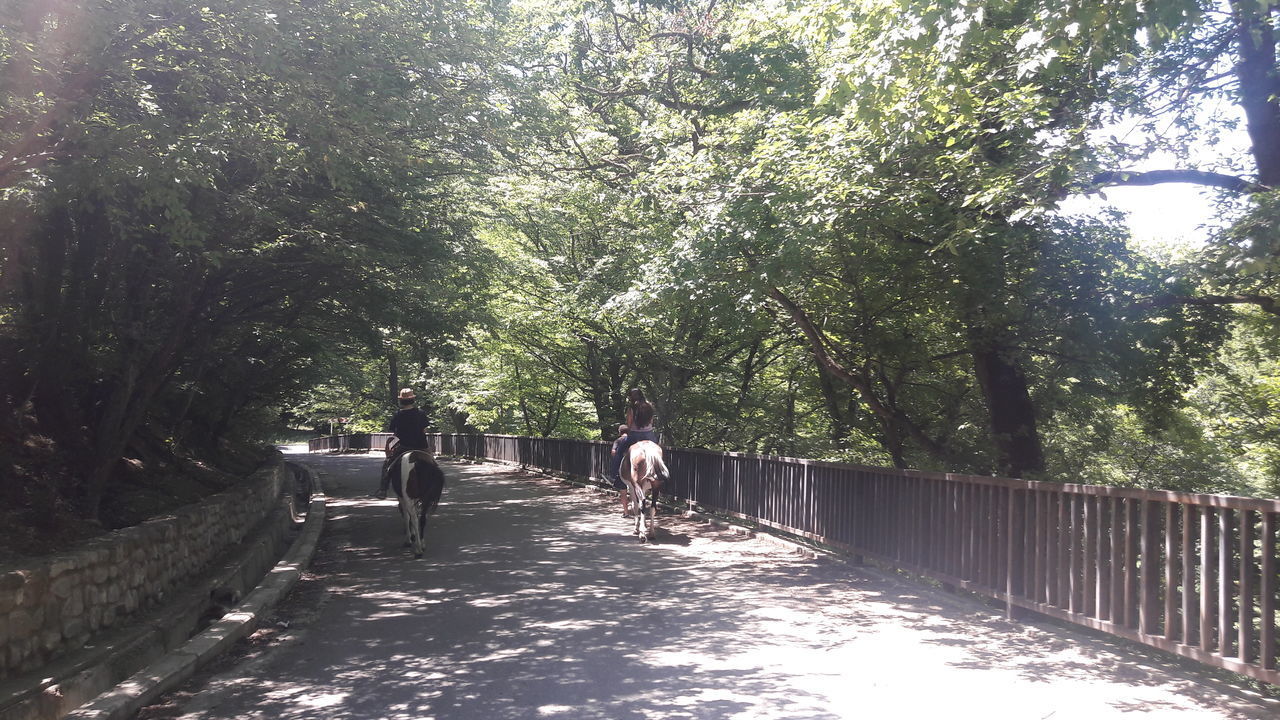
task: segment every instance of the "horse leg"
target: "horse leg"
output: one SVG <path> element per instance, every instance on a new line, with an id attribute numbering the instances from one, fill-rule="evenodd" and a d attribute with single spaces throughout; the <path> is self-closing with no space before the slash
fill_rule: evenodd
<path id="1" fill-rule="evenodd" d="M 656 538 L 657 521 L 656 517 L 657 493 L 656 489 L 650 489 L 647 494 L 648 498 L 647 521 L 647 534 L 650 539 Z"/>
<path id="2" fill-rule="evenodd" d="M 642 542 L 652 538 L 653 537 L 652 526 L 652 515 L 653 511 L 650 494 L 646 488 L 642 488 L 641 521 L 642 519 Z"/>
<path id="3" fill-rule="evenodd" d="M 404 494 L 400 494 L 398 498 L 398 504 L 401 516 L 405 523 L 406 539 L 405 545 L 414 547 L 416 552 L 414 525 L 414 521 L 408 498 Z"/>
<path id="4" fill-rule="evenodd" d="M 644 503 L 644 494 L 643 490 L 638 484 L 634 486 L 633 505 L 635 520 L 635 532 L 641 543 L 646 540 L 644 525 L 645 508 Z"/>
<path id="5" fill-rule="evenodd" d="M 424 535 L 426 515 L 425 506 L 421 499 L 413 499 L 411 502 L 411 508 L 413 512 L 414 542 L 415 557 L 421 558 L 425 551 L 425 546 Z"/>
<path id="6" fill-rule="evenodd" d="M 421 502 L 401 495 L 400 507 L 402 515 L 405 520 L 409 546 L 411 545 L 417 558 L 421 558 L 424 552 L 421 529 Z"/>
<path id="7" fill-rule="evenodd" d="M 634 509 L 632 506 L 632 485 L 629 472 L 630 468 L 628 460 L 621 467 L 619 471 L 619 477 L 623 484 L 620 494 L 620 500 L 622 507 L 622 515 L 624 518 L 632 516 Z"/>
<path id="8" fill-rule="evenodd" d="M 635 487 L 635 498 L 634 502 L 635 518 L 635 533 L 637 537 L 641 542 L 645 542 L 644 529 L 644 494 L 641 486 L 638 483 Z"/>
<path id="9" fill-rule="evenodd" d="M 421 557 L 423 553 L 422 539 L 419 523 L 419 517 L 422 506 L 420 500 L 410 498 L 407 489 L 408 483 L 407 479 L 402 479 L 397 490 L 398 506 L 406 527 L 406 545 L 413 547 L 415 557 Z"/>

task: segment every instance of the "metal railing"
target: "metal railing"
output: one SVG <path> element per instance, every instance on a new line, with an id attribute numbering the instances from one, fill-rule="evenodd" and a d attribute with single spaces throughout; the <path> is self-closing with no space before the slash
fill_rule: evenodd
<path id="1" fill-rule="evenodd" d="M 375 450 L 380 451 L 384 449 L 388 440 L 395 436 L 390 433 L 357 433 L 353 434 L 333 435 L 310 439 L 307 444 L 310 452 L 326 451 L 337 452 L 350 452 Z"/>
<path id="2" fill-rule="evenodd" d="M 1277 668 L 1277 606 L 1280 583 L 1277 548 L 1280 501 L 1228 496 L 1142 490 L 867 467 L 790 458 L 669 448 L 664 451 L 672 476 L 665 493 L 711 510 L 749 520 L 1000 600 L 1011 610 L 1023 608 L 1110 633 L 1274 684 L 1280 684 Z M 584 478 L 601 478 L 611 446 L 601 442 L 491 435 L 430 434 L 437 454 L 491 459 Z"/>

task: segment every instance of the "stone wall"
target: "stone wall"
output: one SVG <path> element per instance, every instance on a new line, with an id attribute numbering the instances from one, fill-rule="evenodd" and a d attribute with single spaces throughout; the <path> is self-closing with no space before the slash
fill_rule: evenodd
<path id="1" fill-rule="evenodd" d="M 179 583 L 201 571 L 220 553 L 241 540 L 277 507 L 282 491 L 292 491 L 292 477 L 280 457 L 236 487 L 141 524 L 117 530 L 63 553 L 0 568 L 0 680 L 35 669 L 64 653 L 84 646 L 92 634 L 122 622 L 137 612 L 160 603 Z"/>

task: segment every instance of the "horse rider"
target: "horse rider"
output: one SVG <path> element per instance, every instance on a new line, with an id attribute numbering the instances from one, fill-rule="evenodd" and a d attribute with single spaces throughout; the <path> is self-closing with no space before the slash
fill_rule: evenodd
<path id="1" fill-rule="evenodd" d="M 612 464 L 612 459 L 619 456 L 624 443 L 626 442 L 628 433 L 628 425 L 622 424 L 617 427 L 618 436 L 613 443 L 610 457 Z M 628 503 L 628 495 L 625 484 L 619 477 L 615 476 L 610 478 L 614 488 L 620 492 L 620 501 L 622 506 L 624 517 L 627 515 Z"/>
<path id="2" fill-rule="evenodd" d="M 399 391 L 398 398 L 400 409 L 390 420 L 384 431 L 394 433 L 396 442 L 395 456 L 389 459 L 384 466 L 379 490 L 371 496 L 385 500 L 391 478 L 388 469 L 394 464 L 394 460 L 405 452 L 416 450 L 428 450 L 429 447 L 425 432 L 431 422 L 425 412 L 416 406 L 416 396 L 412 388 L 404 388 Z"/>
<path id="3" fill-rule="evenodd" d="M 626 432 L 614 443 L 609 476 L 615 487 L 624 488 L 620 476 L 621 463 L 628 456 L 630 447 L 636 443 L 646 440 L 657 443 L 658 439 L 653 423 L 655 414 L 654 406 L 647 401 L 641 389 L 635 388 L 628 391 L 625 421 Z M 626 495 L 624 489 L 623 496 L 624 509 Z"/>

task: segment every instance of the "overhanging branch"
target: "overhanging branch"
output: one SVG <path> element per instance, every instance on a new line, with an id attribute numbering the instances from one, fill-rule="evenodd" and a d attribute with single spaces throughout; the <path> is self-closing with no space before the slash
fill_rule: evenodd
<path id="1" fill-rule="evenodd" d="M 1129 185 L 1148 186 L 1169 183 L 1189 183 L 1220 188 L 1243 194 L 1250 194 L 1272 190 L 1271 187 L 1257 183 L 1235 176 L 1212 172 L 1188 169 L 1141 171 L 1110 171 L 1099 173 L 1093 177 L 1089 188 L 1094 190 L 1107 186 Z"/>
<path id="2" fill-rule="evenodd" d="M 1185 296 L 1170 295 L 1153 298 L 1136 303 L 1136 307 L 1165 307 L 1177 305 L 1218 306 L 1224 305 L 1247 304 L 1255 305 L 1265 312 L 1272 314 L 1280 315 L 1280 298 L 1254 294 L 1241 294 L 1237 295 L 1219 295 Z"/>
<path id="3" fill-rule="evenodd" d="M 943 444 L 926 434 L 922 428 L 905 415 L 899 408 L 887 404 L 878 397 L 866 376 L 867 368 L 860 374 L 845 367 L 832 356 L 827 338 L 802 308 L 778 288 L 766 283 L 764 287 L 766 294 L 785 310 L 808 341 L 810 348 L 821 367 L 833 377 L 845 383 L 857 392 L 865 406 L 874 414 L 881 418 L 887 427 L 903 430 L 925 450 L 939 459 L 948 459 L 951 453 Z"/>

